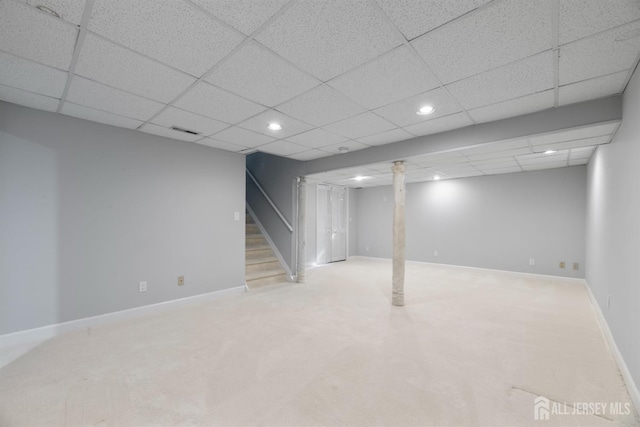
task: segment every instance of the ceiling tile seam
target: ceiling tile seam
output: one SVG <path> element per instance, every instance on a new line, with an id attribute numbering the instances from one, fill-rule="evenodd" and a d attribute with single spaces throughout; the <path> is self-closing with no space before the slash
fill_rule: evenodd
<path id="1" fill-rule="evenodd" d="M 65 73 L 69 72 L 68 71 L 68 70 L 60 68 L 55 67 L 41 62 L 36 61 L 32 59 L 24 57 L 15 53 L 10 52 L 0 49 L 0 53 L 29 62 L 29 63 L 38 65 L 54 70 L 61 71 Z M 76 30 L 78 29 L 76 26 Z"/>
<path id="2" fill-rule="evenodd" d="M 519 96 L 503 100 L 489 104 L 484 105 L 468 110 L 471 112 L 485 108 L 490 107 L 497 106 L 500 104 L 508 102 L 520 100 L 533 95 L 539 94 L 554 90 L 550 86 L 549 88 Z M 545 111 L 556 107 L 550 106 L 552 107 L 547 107 L 539 110 L 535 110 L 535 111 L 528 114 L 536 113 L 541 111 Z M 518 114 L 521 115 L 523 114 Z"/>
<path id="3" fill-rule="evenodd" d="M 86 37 L 88 24 L 94 3 L 94 0 L 86 0 L 85 6 L 83 12 L 80 25 L 78 31 L 76 43 L 68 72 L 67 78 L 63 92 L 61 96 L 59 104 L 56 110 L 57 113 L 60 113 L 65 102 L 73 79 L 75 74 L 75 69 Z"/>
<path id="4" fill-rule="evenodd" d="M 560 48 L 562 48 L 572 44 L 584 41 L 592 38 L 596 38 L 606 33 L 610 32 L 614 32 L 626 26 L 630 26 L 634 24 L 640 23 L 640 19 L 635 20 L 624 23 L 611 27 L 609 27 L 604 30 L 593 33 L 581 38 L 559 45 Z"/>
<path id="5" fill-rule="evenodd" d="M 628 77 L 629 77 L 633 74 L 634 68 L 622 70 L 616 71 L 594 77 L 590 77 L 585 79 L 575 81 L 558 86 L 562 88 L 575 84 L 584 83 L 594 80 L 612 76 L 616 74 L 627 73 Z M 606 96 L 616 96 L 622 93 L 624 91 L 622 90 L 616 94 L 610 95 Z M 640 59 L 640 52 L 636 60 Z"/>
<path id="6" fill-rule="evenodd" d="M 553 51 L 554 95 L 554 107 L 558 108 L 559 102 L 559 36 L 559 15 L 560 11 L 559 6 L 559 0 L 552 0 L 551 4 L 552 8 L 551 17 L 552 15 L 552 37 Z"/>
<path id="7" fill-rule="evenodd" d="M 384 11 L 375 0 L 369 0 L 369 2 L 378 13 L 385 21 L 390 28 L 396 33 L 397 37 L 401 40 L 403 45 L 409 50 L 410 54 L 422 64 L 438 83 L 440 88 L 446 92 L 454 101 L 460 109 L 460 111 L 464 112 L 467 117 L 473 124 L 477 124 L 477 123 L 460 102 L 449 90 L 443 83 L 437 75 L 431 68 L 429 65 L 415 49 L 412 44 L 408 41 L 404 35 L 389 16 Z"/>
<path id="8" fill-rule="evenodd" d="M 229 24 L 225 21 L 210 12 L 198 5 L 194 3 L 190 0 L 183 0 L 186 4 L 196 11 L 203 14 L 220 25 L 234 32 L 243 38 L 249 36 Z"/>
<path id="9" fill-rule="evenodd" d="M 98 112 L 100 112 L 119 117 L 131 120 L 134 120 L 138 122 L 142 122 L 142 120 L 117 113 L 115 113 L 97 108 L 84 105 L 76 102 L 66 101 L 65 100 L 65 105 L 68 104 L 82 107 L 91 110 Z"/>
<path id="10" fill-rule="evenodd" d="M 182 98 L 193 89 L 201 82 L 209 83 L 204 80 L 211 75 L 211 74 L 249 43 L 267 27 L 297 2 L 299 0 L 291 0 L 267 20 L 258 27 L 255 31 L 245 38 L 207 71 L 181 93 L 168 103 L 158 112 L 139 127 L 138 129 L 157 117 L 159 115 Z M 250 102 L 260 105 L 254 101 Z M 226 92 L 231 93 L 231 92 L 225 90 Z"/>
<path id="11" fill-rule="evenodd" d="M 620 93 L 624 93 L 634 73 L 639 66 L 640 62 L 640 52 L 634 61 L 633 65 L 629 70 L 627 74 L 626 79 L 623 85 L 622 89 Z"/>
<path id="12" fill-rule="evenodd" d="M 78 29 L 79 25 L 75 24 L 64 19 L 60 17 L 60 18 L 56 17 L 51 14 L 38 9 L 37 7 L 33 6 L 25 1 L 17 0 L 8 0 L 15 3 L 26 7 L 36 12 L 42 16 L 46 16 L 48 19 L 52 19 L 61 22 L 66 25 L 75 28 L 73 29 Z"/>
<path id="13" fill-rule="evenodd" d="M 263 49 L 284 62 L 298 71 L 304 74 L 308 77 L 318 82 L 317 87 L 324 82 L 320 79 L 286 58 L 276 52 L 258 41 L 254 39 L 253 42 Z M 295 97 L 289 98 L 291 99 L 296 98 Z"/>
<path id="14" fill-rule="evenodd" d="M 48 98 L 54 100 L 58 101 L 61 99 L 59 98 L 48 95 L 43 94 L 29 90 L 3 84 L 0 83 L 0 87 L 9 88 L 9 89 L 13 89 L 31 94 Z M 3 100 L 1 99 L 0 99 L 1 102 Z"/>

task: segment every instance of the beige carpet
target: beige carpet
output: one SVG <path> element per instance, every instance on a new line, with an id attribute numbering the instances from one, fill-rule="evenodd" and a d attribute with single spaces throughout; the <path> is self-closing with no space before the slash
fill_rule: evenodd
<path id="1" fill-rule="evenodd" d="M 602 414 L 588 415 L 551 413 L 549 421 L 534 421 L 533 399 L 542 394 L 554 402 L 567 403 L 568 413 L 581 402 L 631 403 L 614 361 L 604 341 L 583 285 L 552 278 L 534 278 L 516 274 L 408 263 L 405 307 L 391 307 L 390 261 L 357 259 L 309 270 L 307 285 L 288 284 L 138 319 L 72 333 L 44 343 L 0 370 L 0 426 L 194 426 L 392 426 L 639 425 L 635 415 Z"/>

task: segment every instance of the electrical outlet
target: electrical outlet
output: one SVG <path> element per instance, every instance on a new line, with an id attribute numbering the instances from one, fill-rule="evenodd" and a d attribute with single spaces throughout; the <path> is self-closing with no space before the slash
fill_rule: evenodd
<path id="1" fill-rule="evenodd" d="M 559 264 L 559 268 L 562 269 L 566 268 L 564 267 L 566 266 L 564 261 L 561 261 Z"/>
<path id="2" fill-rule="evenodd" d="M 184 276 L 179 276 L 178 279 L 178 286 L 182 286 L 186 283 L 185 282 Z"/>
<path id="3" fill-rule="evenodd" d="M 578 271 L 579 269 L 579 263 L 573 263 L 573 270 Z"/>
<path id="4" fill-rule="evenodd" d="M 140 293 L 148 291 L 147 290 L 147 282 L 145 281 L 140 281 L 139 284 L 139 291 Z"/>
<path id="5" fill-rule="evenodd" d="M 532 258 L 530 259 L 529 260 L 529 265 L 531 266 L 535 266 L 535 260 L 536 259 Z"/>
<path id="6" fill-rule="evenodd" d="M 240 219 L 240 213 L 238 212 L 234 212 L 234 221 L 239 221 Z"/>

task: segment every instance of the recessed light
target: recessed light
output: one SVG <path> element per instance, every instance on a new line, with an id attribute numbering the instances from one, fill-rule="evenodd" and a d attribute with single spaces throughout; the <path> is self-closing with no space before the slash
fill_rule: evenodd
<path id="1" fill-rule="evenodd" d="M 434 106 L 426 105 L 422 107 L 416 112 L 416 114 L 421 115 L 427 115 L 432 114 L 435 110 Z"/>
<path id="2" fill-rule="evenodd" d="M 357 181 L 362 181 L 362 180 L 370 178 L 371 177 L 365 176 L 357 176 L 354 178 L 353 179 Z"/>
<path id="3" fill-rule="evenodd" d="M 436 181 L 440 180 L 440 176 L 438 175 L 434 175 L 433 180 Z"/>
<path id="4" fill-rule="evenodd" d="M 348 152 L 349 150 L 349 148 L 347 147 L 339 147 L 338 150 L 339 152 L 344 153 Z"/>
<path id="5" fill-rule="evenodd" d="M 554 150 L 547 150 L 543 153 L 546 154 L 553 154 L 557 152 Z"/>
<path id="6" fill-rule="evenodd" d="M 283 129 L 282 128 L 282 127 L 279 123 L 273 122 L 268 124 L 268 129 L 275 131 Z"/>

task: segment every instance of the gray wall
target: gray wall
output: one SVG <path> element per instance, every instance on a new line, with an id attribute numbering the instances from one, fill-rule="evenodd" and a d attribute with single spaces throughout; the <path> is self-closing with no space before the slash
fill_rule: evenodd
<path id="1" fill-rule="evenodd" d="M 22 107 L 0 102 L 0 334 L 52 324 L 244 285 L 244 156 L 237 154 Z M 138 281 L 148 280 L 148 293 L 138 293 Z M 186 286 L 177 287 L 178 275 L 185 275 Z M 234 211 L 240 211 L 242 221 L 234 222 Z"/>
<path id="2" fill-rule="evenodd" d="M 638 162 L 640 154 L 640 74 L 637 70 L 623 95 L 623 121 L 611 144 L 599 147 L 589 165 L 588 174 L 588 195 L 586 245 L 586 256 L 587 262 L 586 279 L 606 319 L 618 347 L 634 379 L 636 386 L 640 385 L 640 193 L 640 169 Z M 606 302 L 610 297 L 610 307 Z"/>
<path id="3" fill-rule="evenodd" d="M 571 277 L 583 277 L 586 192 L 586 167 L 581 166 L 568 168 L 412 184 L 407 185 L 406 213 L 407 259 L 411 260 Z M 392 240 L 393 190 L 391 186 L 358 189 L 357 203 L 358 255 L 389 258 L 392 254 Z M 573 262 L 580 263 L 580 271 L 573 271 L 570 267 Z M 566 261 L 567 268 L 559 269 L 559 261 Z M 529 258 L 535 258 L 535 266 L 529 266 Z"/>

